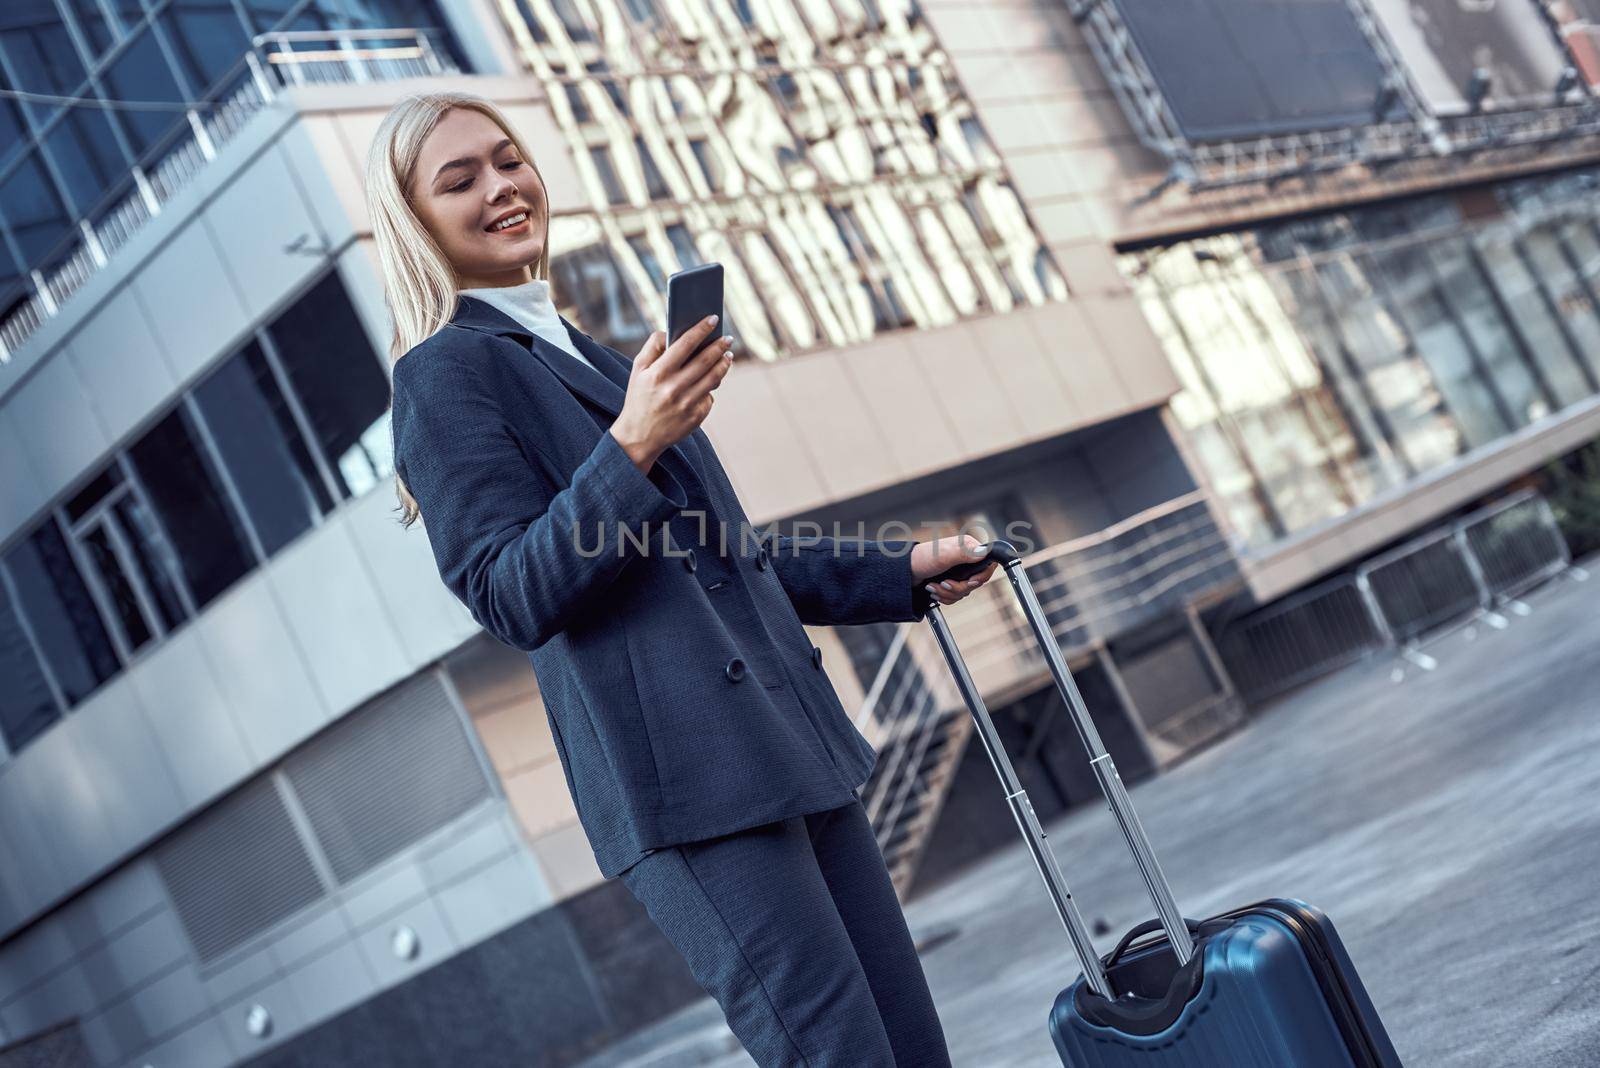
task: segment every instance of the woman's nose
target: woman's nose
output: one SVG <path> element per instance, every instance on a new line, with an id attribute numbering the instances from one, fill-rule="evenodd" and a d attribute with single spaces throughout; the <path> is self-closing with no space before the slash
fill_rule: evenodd
<path id="1" fill-rule="evenodd" d="M 499 175 L 496 182 L 491 184 L 492 195 L 491 202 L 496 203 L 515 196 L 517 191 L 517 185 L 503 175 Z"/>

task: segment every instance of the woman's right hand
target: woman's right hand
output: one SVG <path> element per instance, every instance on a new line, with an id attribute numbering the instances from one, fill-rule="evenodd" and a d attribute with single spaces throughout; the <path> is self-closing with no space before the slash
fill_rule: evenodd
<path id="1" fill-rule="evenodd" d="M 664 330 L 652 333 L 633 361 L 623 409 L 610 430 L 640 470 L 646 472 L 668 447 L 686 437 L 704 421 L 713 404 L 712 393 L 731 367 L 732 336 L 722 336 L 696 355 L 690 355 L 715 328 L 719 317 L 709 316 L 686 331 L 669 347 Z"/>

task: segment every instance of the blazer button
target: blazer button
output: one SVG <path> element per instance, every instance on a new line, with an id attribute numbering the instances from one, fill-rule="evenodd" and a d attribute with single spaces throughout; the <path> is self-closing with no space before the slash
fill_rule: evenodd
<path id="1" fill-rule="evenodd" d="M 745 672 L 745 665 L 741 658 L 734 657 L 727 664 L 725 668 L 725 674 L 729 681 L 736 683 L 743 679 Z"/>
<path id="2" fill-rule="evenodd" d="M 813 646 L 811 650 L 811 661 L 814 667 L 820 670 L 822 657 L 822 652 L 819 647 Z"/>
<path id="3" fill-rule="evenodd" d="M 689 572 L 695 572 L 697 568 L 697 563 L 693 548 L 687 550 L 686 556 L 682 557 L 684 565 Z"/>
<path id="4" fill-rule="evenodd" d="M 768 550 L 764 544 L 758 550 L 756 558 L 756 565 L 759 570 L 766 570 L 769 564 L 769 559 Z"/>

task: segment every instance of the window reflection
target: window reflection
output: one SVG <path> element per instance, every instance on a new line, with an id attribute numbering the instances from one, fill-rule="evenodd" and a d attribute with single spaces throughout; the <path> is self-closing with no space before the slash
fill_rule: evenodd
<path id="1" fill-rule="evenodd" d="M 59 244 L 70 227 L 69 212 L 43 167 L 39 149 L 35 148 L 0 185 L 0 213 L 20 247 L 26 262 L 36 264 Z"/>
<path id="2" fill-rule="evenodd" d="M 180 406 L 137 441 L 128 454 L 176 557 L 197 608 L 204 607 L 256 564 L 245 530 L 227 498 L 221 479 L 214 469 L 209 452 L 201 449 L 185 408 Z"/>
<path id="3" fill-rule="evenodd" d="M 47 519 L 33 534 L 13 548 L 5 557 L 6 569 L 16 590 L 17 604 L 26 615 L 36 642 L 69 705 L 80 701 L 120 669 L 120 663 L 95 604 L 60 531 L 53 519 Z"/>
<path id="4" fill-rule="evenodd" d="M 118 629 L 125 650 L 131 653 L 143 647 L 153 636 L 146 619 L 145 613 L 116 549 L 111 545 L 111 537 L 105 524 L 97 524 L 82 534 L 80 541 L 85 547 L 89 564 L 106 594 L 112 622 Z"/>
<path id="5" fill-rule="evenodd" d="M 1592 176 L 1581 200 L 1570 176 L 1508 184 L 1497 195 L 1507 215 L 1469 223 L 1449 195 L 1298 220 L 1127 254 L 1122 264 L 1184 388 L 1171 402 L 1224 508 L 1249 543 L 1263 544 L 1336 517 L 1431 469 L 1594 395 L 1600 383 L 1594 355 L 1600 351 L 1600 231 L 1594 222 L 1600 182 Z"/>
<path id="6" fill-rule="evenodd" d="M 0 677 L 7 682 L 0 690 L 0 741 L 13 755 L 61 716 L 35 650 L 4 586 L 0 582 Z"/>
<path id="7" fill-rule="evenodd" d="M 100 204 L 108 191 L 126 176 L 127 162 L 122 154 L 106 117 L 92 108 L 76 108 L 68 110 L 61 120 L 44 139 L 46 149 L 53 158 L 77 213 L 84 214 Z"/>
<path id="8" fill-rule="evenodd" d="M 551 220 L 550 241 L 552 292 L 559 311 L 587 334 L 627 355 L 637 352 L 655 327 L 643 314 L 623 276 L 599 226 L 591 220 L 558 217 Z"/>
<path id="9" fill-rule="evenodd" d="M 1066 282 L 1032 226 L 947 58 L 911 0 L 803 0 L 799 3 L 609 0 L 583 6 L 561 0 L 519 0 L 501 10 L 527 49 L 526 64 L 544 81 L 556 115 L 572 146 L 620 285 L 661 287 L 662 252 L 640 238 L 634 208 L 692 235 L 702 254 L 724 264 L 727 318 L 740 324 L 741 350 L 764 360 L 813 347 L 850 344 L 880 331 L 943 325 L 963 317 L 1066 298 Z M 661 293 L 640 291 L 633 302 L 654 313 Z M 681 265 L 690 263 L 674 235 Z"/>
<path id="10" fill-rule="evenodd" d="M 108 26 L 96 0 L 66 0 L 66 6 L 70 11 L 72 18 L 85 38 L 93 54 L 97 56 L 104 53 L 113 42 L 114 35 Z"/>
<path id="11" fill-rule="evenodd" d="M 303 408 L 306 429 L 331 465 L 330 474 L 343 497 L 358 496 L 393 474 L 388 438 L 389 381 L 337 273 L 330 272 L 266 329 L 275 354 Z"/>
<path id="12" fill-rule="evenodd" d="M 265 552 L 269 556 L 310 526 L 333 506 L 333 499 L 318 469 L 289 405 L 258 343 L 251 342 L 195 389 L 195 398 L 211 437 L 231 475 Z"/>
<path id="13" fill-rule="evenodd" d="M 151 30 L 147 28 L 139 33 L 133 43 L 122 51 L 103 75 L 110 96 L 116 99 L 178 103 L 185 98 Z M 186 123 L 181 113 L 173 110 L 124 109 L 116 114 L 133 144 L 136 155 L 144 153 L 175 128 Z"/>

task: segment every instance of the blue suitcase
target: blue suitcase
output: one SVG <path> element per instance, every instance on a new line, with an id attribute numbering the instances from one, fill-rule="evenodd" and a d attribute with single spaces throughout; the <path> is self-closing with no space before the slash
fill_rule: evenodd
<path id="1" fill-rule="evenodd" d="M 1198 922 L 1182 917 L 1118 773 L 1096 730 L 1014 546 L 993 540 L 982 559 L 950 569 L 938 577 L 964 578 L 995 562 L 1004 567 L 1155 906 L 1157 918 L 1134 927 L 1105 958 L 1099 957 L 1038 821 L 936 602 L 926 615 L 1033 856 L 1083 968 L 1083 974 L 1057 996 L 1049 1016 L 1049 1030 L 1062 1063 L 1069 1068 L 1153 1068 L 1165 1064 L 1207 1068 L 1396 1068 L 1401 1062 L 1334 927 L 1323 913 L 1304 902 L 1274 898 Z"/>

